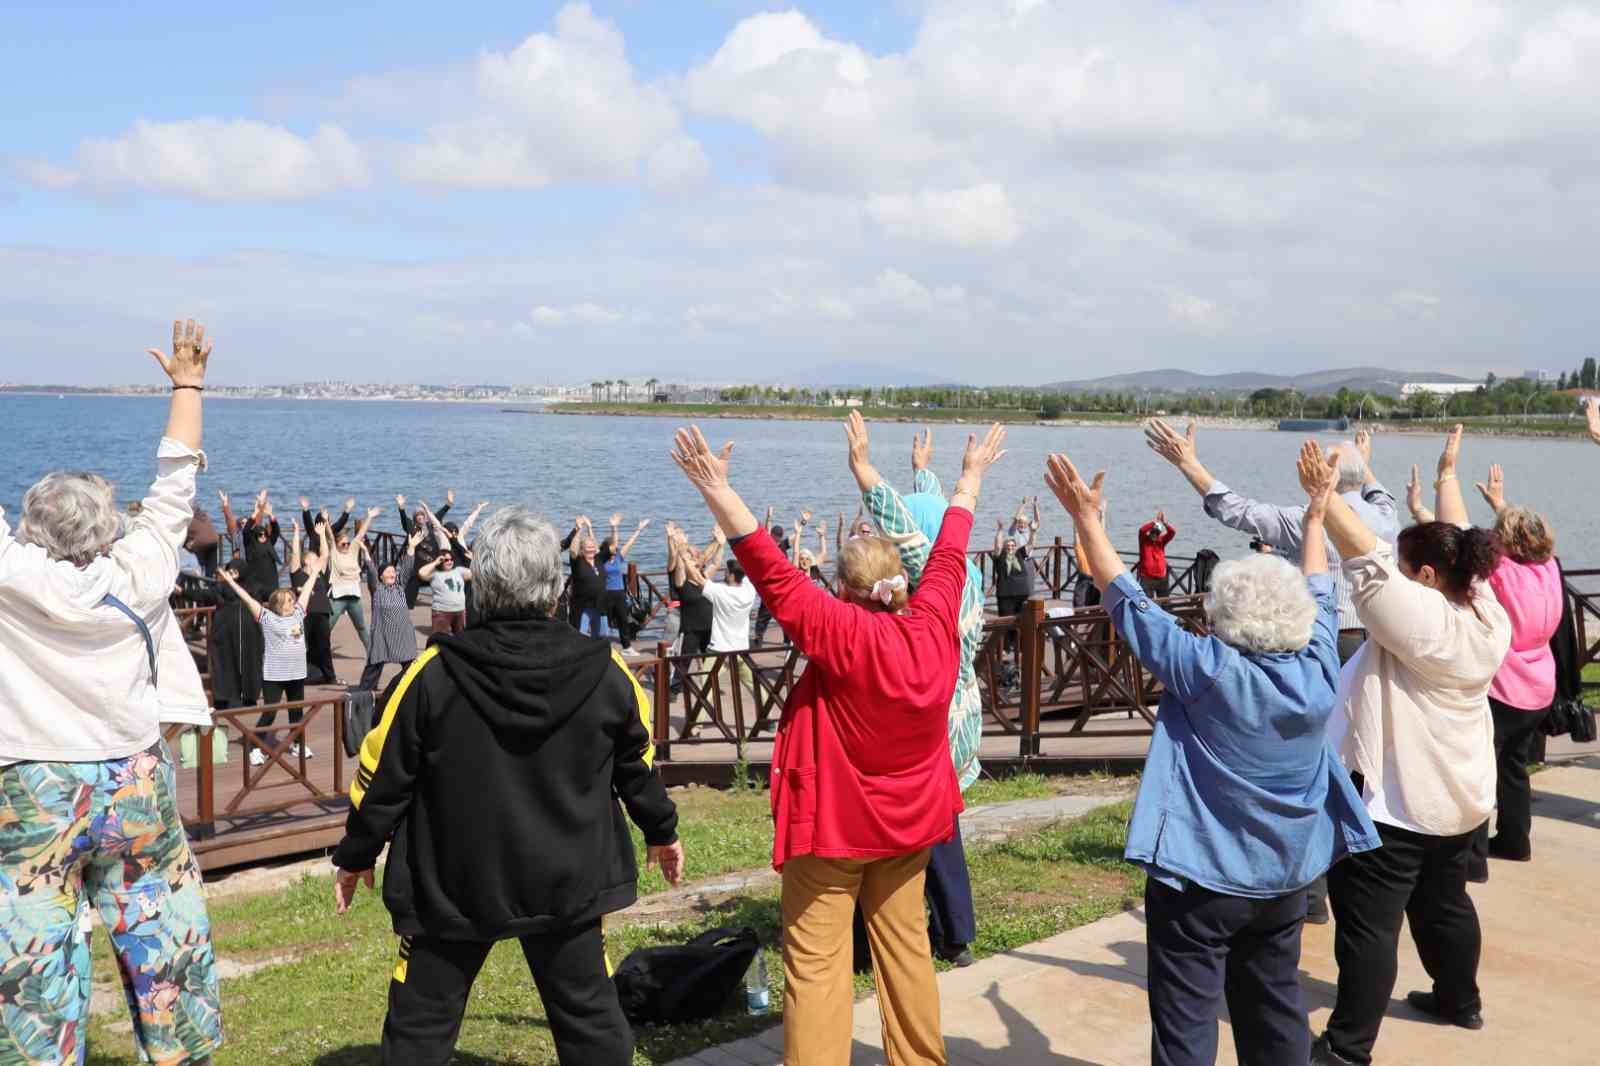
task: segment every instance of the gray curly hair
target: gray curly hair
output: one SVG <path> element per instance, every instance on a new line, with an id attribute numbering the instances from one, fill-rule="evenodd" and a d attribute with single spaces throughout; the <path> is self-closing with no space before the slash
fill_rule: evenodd
<path id="1" fill-rule="evenodd" d="M 1319 609 L 1300 570 L 1283 558 L 1273 555 L 1256 554 L 1222 563 L 1214 571 L 1211 588 L 1204 603 L 1212 632 L 1222 641 L 1247 654 L 1297 652 L 1308 646 Z"/>
<path id="2" fill-rule="evenodd" d="M 40 547 L 53 559 L 67 561 L 79 566 L 86 566 L 109 549 L 124 533 L 124 518 L 116 506 L 114 485 L 102 476 L 88 472 L 54 472 L 47 475 L 27 491 L 23 503 L 23 514 L 17 530 L 18 541 Z"/>

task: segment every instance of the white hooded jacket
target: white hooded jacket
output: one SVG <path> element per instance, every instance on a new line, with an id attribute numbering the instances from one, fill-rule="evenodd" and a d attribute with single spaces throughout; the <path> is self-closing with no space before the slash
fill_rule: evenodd
<path id="1" fill-rule="evenodd" d="M 167 437 L 159 447 L 157 477 L 125 536 L 86 568 L 50 558 L 42 548 L 18 542 L 0 510 L 0 765 L 21 761 L 98 761 L 127 757 L 155 744 L 163 722 L 210 726 L 211 716 L 199 672 L 168 601 L 179 573 L 179 554 L 193 515 L 197 472 L 205 466 L 205 455 Z M 103 601 L 110 593 L 145 620 L 157 652 L 158 682 L 153 684 L 145 639 L 131 619 Z"/>

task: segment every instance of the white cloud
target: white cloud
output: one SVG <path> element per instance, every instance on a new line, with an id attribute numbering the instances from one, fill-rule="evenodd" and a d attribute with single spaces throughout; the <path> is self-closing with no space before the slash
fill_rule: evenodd
<path id="1" fill-rule="evenodd" d="M 369 172 L 364 153 L 340 127 L 323 125 L 308 139 L 282 127 L 253 120 L 201 118 L 171 122 L 136 121 L 130 130 L 117 138 L 94 138 L 83 141 L 77 151 L 78 171 L 87 182 L 109 186 L 128 184 L 156 191 L 215 201 L 296 200 L 368 184 Z"/>
<path id="2" fill-rule="evenodd" d="M 996 183 L 986 183 L 965 189 L 947 190 L 926 190 L 910 195 L 886 194 L 870 197 L 866 208 L 868 215 L 887 232 L 896 236 L 966 248 L 1003 247 L 1014 242 L 1021 233 L 1021 225 L 1004 187 Z"/>
<path id="3" fill-rule="evenodd" d="M 626 313 L 592 302 L 586 301 L 563 307 L 540 305 L 531 310 L 529 317 L 537 324 L 547 326 L 558 326 L 572 324 L 595 325 L 607 325 L 623 322 L 627 317 Z"/>
<path id="4" fill-rule="evenodd" d="M 510 52 L 485 52 L 476 63 L 470 89 L 460 94 L 468 103 L 465 113 L 432 126 L 420 141 L 397 149 L 396 167 L 402 177 L 423 184 L 464 188 L 536 188 L 562 182 L 632 182 L 643 176 L 653 184 L 672 188 L 701 180 L 709 169 L 698 144 L 681 131 L 677 112 L 664 90 L 638 81 L 626 54 L 623 37 L 613 24 L 596 16 L 585 3 L 572 3 L 559 10 L 552 33 L 535 33 Z M 363 94 L 383 96 L 380 86 L 364 78 Z"/>

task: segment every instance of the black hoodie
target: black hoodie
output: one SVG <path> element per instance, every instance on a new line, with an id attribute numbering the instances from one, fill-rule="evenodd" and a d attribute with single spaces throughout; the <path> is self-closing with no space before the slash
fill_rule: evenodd
<path id="1" fill-rule="evenodd" d="M 397 935 L 467 940 L 493 940 L 535 934 L 591 920 L 635 902 L 637 870 L 621 804 L 652 846 L 675 842 L 677 813 L 652 765 L 649 699 L 608 642 L 586 637 L 552 618 L 484 621 L 456 636 L 438 636 L 384 695 L 379 722 L 363 741 L 345 837 L 332 857 L 337 867 L 355 871 L 370 869 L 392 836 L 383 892 Z"/>

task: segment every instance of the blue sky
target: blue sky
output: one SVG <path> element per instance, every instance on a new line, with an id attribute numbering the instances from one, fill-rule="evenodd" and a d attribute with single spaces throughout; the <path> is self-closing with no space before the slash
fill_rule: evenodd
<path id="1" fill-rule="evenodd" d="M 0 53 L 8 80 L 0 143 L 0 380 L 77 383 L 140 380 L 147 370 L 130 360 L 176 313 L 206 317 L 220 342 L 217 376 L 228 381 L 347 380 L 585 381 L 599 374 L 696 380 L 799 380 L 839 363 L 984 383 L 1035 383 L 1153 367 L 1308 370 L 1355 363 L 1477 372 L 1569 367 L 1593 352 L 1600 163 L 1590 104 L 1600 86 L 1600 15 L 1560 0 L 1292 0 L 1283 4 L 978 0 L 784 6 L 739 2 L 468 3 L 207 5 L 9 4 Z"/>

